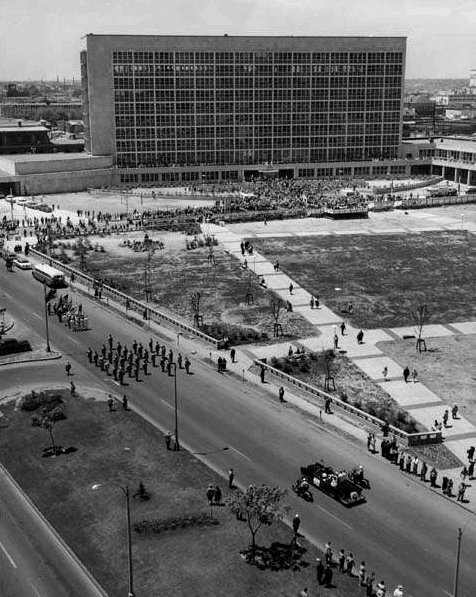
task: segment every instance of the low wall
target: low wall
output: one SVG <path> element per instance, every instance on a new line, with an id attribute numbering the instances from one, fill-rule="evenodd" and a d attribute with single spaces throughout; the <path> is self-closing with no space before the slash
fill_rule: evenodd
<path id="1" fill-rule="evenodd" d="M 420 198 L 418 199 L 413 198 L 403 199 L 400 205 L 396 206 L 397 209 L 416 209 L 428 207 L 432 207 L 465 204 L 476 203 L 476 195 L 461 195 L 459 196 L 435 197 Z"/>
<path id="2" fill-rule="evenodd" d="M 424 181 L 420 180 L 420 181 L 414 183 L 403 185 L 396 185 L 389 187 L 373 187 L 373 193 L 377 195 L 387 194 L 394 193 L 402 192 L 434 185 L 442 181 L 444 177 L 438 176 Z"/>
<path id="3" fill-rule="evenodd" d="M 254 359 L 254 363 L 258 366 L 263 367 L 272 374 L 285 380 L 290 383 L 323 400 L 330 399 L 332 400 L 333 405 L 358 417 L 365 420 L 380 429 L 385 423 L 376 417 L 365 412 L 337 398 L 332 395 L 281 371 L 258 359 Z M 417 445 L 442 442 L 442 434 L 440 431 L 436 432 L 423 432 L 410 434 L 391 425 L 389 427 L 392 434 L 404 441 L 409 445 Z"/>
<path id="4" fill-rule="evenodd" d="M 214 346 L 215 350 L 221 348 L 223 344 L 223 340 L 217 340 L 195 328 L 166 314 L 144 302 L 133 298 L 113 288 L 108 286 L 76 269 L 70 267 L 34 249 L 30 249 L 30 253 L 48 264 L 56 268 L 69 274 L 74 274 L 75 278 L 86 284 L 89 290 L 96 284 L 100 285 L 104 298 L 110 298 L 120 303 L 125 309 L 127 304 L 129 309 L 144 313 L 147 309 L 148 319 L 160 323 L 168 323 Z"/>

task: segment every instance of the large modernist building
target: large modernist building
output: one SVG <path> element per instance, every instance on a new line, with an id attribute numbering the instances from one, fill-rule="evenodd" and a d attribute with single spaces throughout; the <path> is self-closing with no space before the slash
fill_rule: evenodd
<path id="1" fill-rule="evenodd" d="M 408 164 L 398 159 L 401 140 L 406 37 L 386 37 L 139 36 L 86 35 L 86 50 L 81 53 L 81 69 L 84 97 L 86 150 L 93 155 L 111 156 L 120 170 L 121 182 L 134 183 L 205 180 L 234 180 L 264 171 L 297 177 L 408 173 Z"/>

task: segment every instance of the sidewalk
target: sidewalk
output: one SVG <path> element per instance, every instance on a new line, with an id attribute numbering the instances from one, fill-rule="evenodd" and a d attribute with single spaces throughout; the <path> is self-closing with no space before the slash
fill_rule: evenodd
<path id="1" fill-rule="evenodd" d="M 317 328 L 317 336 L 299 340 L 298 344 L 313 352 L 333 347 L 334 333 L 338 336 L 338 349 L 344 350 L 353 363 L 383 388 L 404 409 L 410 411 L 414 419 L 427 429 L 431 429 L 435 420 L 440 421 L 445 410 L 451 411 L 452 405 L 447 404 L 438 396 L 420 383 L 404 383 L 402 376 L 402 369 L 395 361 L 383 354 L 376 344 L 382 341 L 390 341 L 408 334 L 414 334 L 413 327 L 395 328 L 387 331 L 382 329 L 364 330 L 364 343 L 358 344 L 356 337 L 359 330 L 353 328 L 345 318 L 334 313 L 323 304 L 317 309 L 310 306 L 311 294 L 286 274 L 275 271 L 273 265 L 265 257 L 254 251 L 252 256 L 242 256 L 240 246 L 241 238 L 222 226 L 210 225 L 210 233 L 242 262 L 246 258 L 250 269 L 264 278 L 267 285 L 283 299 L 292 302 L 293 310 L 298 312 Z M 466 450 L 472 445 L 476 445 L 476 427 L 460 416 L 444 429 L 445 445 L 463 464 L 467 464 Z M 462 324 L 434 325 L 425 326 L 426 337 L 436 337 L 475 333 L 476 322 L 467 322 Z M 254 358 L 282 357 L 286 355 L 290 345 L 295 347 L 297 343 L 285 343 L 256 347 L 251 346 L 249 350 Z M 310 402 L 287 392 L 290 402 L 314 415 L 319 409 Z M 446 476 L 453 479 L 455 491 L 460 482 L 460 469 L 439 470 L 439 477 Z M 476 481 L 467 487 L 466 494 L 476 510 Z M 356 433 L 342 428 L 339 422 L 336 426 L 360 439 L 366 440 L 366 432 L 361 430 Z M 386 365 L 388 372 L 388 381 L 384 381 L 382 372 Z M 340 325 L 343 320 L 346 325 L 345 335 L 341 334 Z M 290 283 L 294 286 L 292 296 L 289 291 Z M 277 386 L 272 386 L 277 397 Z M 357 432 L 357 427 L 350 425 Z"/>

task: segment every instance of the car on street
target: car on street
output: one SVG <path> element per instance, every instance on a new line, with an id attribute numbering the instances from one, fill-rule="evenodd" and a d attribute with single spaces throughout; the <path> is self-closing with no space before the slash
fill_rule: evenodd
<path id="1" fill-rule="evenodd" d="M 0 342 L 0 355 L 4 356 L 5 355 L 11 354 L 28 351 L 32 350 L 31 346 L 28 340 L 18 340 L 14 338 L 9 338 L 11 339 L 6 339 Z"/>
<path id="2" fill-rule="evenodd" d="M 344 505 L 348 507 L 353 506 L 366 501 L 362 488 L 350 479 L 348 474 L 344 471 L 337 471 L 319 462 L 318 462 L 301 467 L 301 476 L 306 479 L 308 483 L 319 489 Z"/>
<path id="3" fill-rule="evenodd" d="M 13 261 L 13 265 L 23 270 L 32 269 L 32 263 L 25 257 L 21 255 L 17 255 L 14 259 Z"/>

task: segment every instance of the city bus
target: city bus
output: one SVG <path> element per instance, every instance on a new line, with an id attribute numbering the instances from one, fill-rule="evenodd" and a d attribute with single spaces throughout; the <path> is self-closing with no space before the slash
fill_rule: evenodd
<path id="1" fill-rule="evenodd" d="M 45 264 L 36 265 L 32 272 L 33 277 L 38 281 L 46 285 L 51 288 L 67 288 L 68 284 L 65 279 L 64 273 L 57 269 Z"/>

